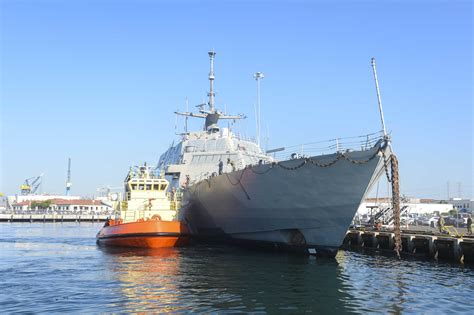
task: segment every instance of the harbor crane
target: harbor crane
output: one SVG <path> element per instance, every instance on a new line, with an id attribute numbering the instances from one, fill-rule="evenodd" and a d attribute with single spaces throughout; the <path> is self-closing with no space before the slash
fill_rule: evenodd
<path id="1" fill-rule="evenodd" d="M 71 179 L 71 158 L 68 158 L 68 169 L 67 174 L 66 191 L 66 196 L 69 196 L 71 187 L 72 186 Z"/>
<path id="2" fill-rule="evenodd" d="M 24 183 L 20 186 L 21 191 L 21 195 L 26 195 L 33 194 L 37 191 L 41 184 L 41 180 L 44 174 L 43 172 L 42 174 L 38 176 L 25 179 Z"/>

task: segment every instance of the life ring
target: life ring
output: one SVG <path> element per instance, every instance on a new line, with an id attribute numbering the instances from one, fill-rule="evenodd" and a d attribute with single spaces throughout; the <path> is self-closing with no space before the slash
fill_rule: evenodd
<path id="1" fill-rule="evenodd" d="M 152 216 L 150 220 L 155 221 L 161 221 L 162 219 L 160 215 L 156 214 Z"/>

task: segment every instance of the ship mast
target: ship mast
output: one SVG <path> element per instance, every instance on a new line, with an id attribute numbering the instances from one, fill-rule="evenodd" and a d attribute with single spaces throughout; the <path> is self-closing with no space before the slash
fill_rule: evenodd
<path id="1" fill-rule="evenodd" d="M 210 60 L 210 69 L 209 76 L 210 86 L 210 90 L 208 94 L 209 98 L 208 107 L 209 105 L 209 110 L 205 110 L 202 105 L 198 105 L 199 111 L 196 113 L 188 112 L 190 111 L 182 112 L 176 111 L 175 114 L 190 117 L 204 118 L 205 120 L 204 130 L 210 132 L 215 132 L 219 131 L 218 122 L 221 119 L 227 119 L 231 120 L 242 119 L 246 118 L 246 116 L 241 114 L 237 115 L 227 115 L 215 109 L 215 103 L 214 80 L 215 79 L 214 72 L 214 60 L 216 53 L 213 51 L 208 52 Z"/>
<path id="2" fill-rule="evenodd" d="M 209 75 L 210 87 L 210 92 L 208 93 L 209 99 L 209 110 L 211 113 L 215 113 L 214 99 L 215 95 L 213 87 L 214 79 L 215 79 L 214 72 L 214 59 L 216 54 L 213 50 L 208 52 L 210 59 L 210 71 Z"/>

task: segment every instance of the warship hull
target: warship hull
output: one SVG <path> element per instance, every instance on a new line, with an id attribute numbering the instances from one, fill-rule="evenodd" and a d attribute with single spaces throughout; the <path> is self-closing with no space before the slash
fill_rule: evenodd
<path id="1" fill-rule="evenodd" d="M 340 153 L 293 159 L 271 164 L 258 165 L 208 178 L 188 187 L 185 191 L 181 219 L 187 223 L 193 235 L 211 240 L 224 240 L 242 243 L 266 244 L 273 247 L 299 249 L 316 254 L 335 255 L 360 204 L 371 188 L 384 172 L 383 150 L 388 157 L 389 146 L 384 142 L 379 142 L 369 150 Z"/>

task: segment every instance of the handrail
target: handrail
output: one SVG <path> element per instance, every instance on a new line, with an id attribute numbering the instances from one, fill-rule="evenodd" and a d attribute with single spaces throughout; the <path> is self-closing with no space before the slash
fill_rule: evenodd
<path id="1" fill-rule="evenodd" d="M 304 143 L 296 145 L 286 146 L 283 150 L 273 153 L 273 158 L 277 160 L 282 160 L 289 159 L 294 154 L 301 156 L 319 155 L 354 150 L 370 150 L 376 143 L 384 138 L 383 131 L 378 132 L 372 133 L 360 136 L 347 137 L 343 138 L 337 138 L 314 142 Z"/>

